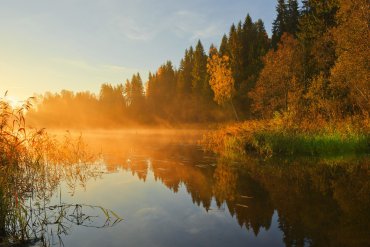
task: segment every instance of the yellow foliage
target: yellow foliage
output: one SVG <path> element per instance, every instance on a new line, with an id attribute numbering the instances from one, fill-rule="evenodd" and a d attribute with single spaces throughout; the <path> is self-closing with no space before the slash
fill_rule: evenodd
<path id="1" fill-rule="evenodd" d="M 209 83 L 214 93 L 214 99 L 217 103 L 221 105 L 230 100 L 235 92 L 234 85 L 234 81 L 231 70 L 230 65 L 229 56 L 220 56 L 216 54 L 209 58 L 208 57 L 207 70 L 210 77 Z"/>

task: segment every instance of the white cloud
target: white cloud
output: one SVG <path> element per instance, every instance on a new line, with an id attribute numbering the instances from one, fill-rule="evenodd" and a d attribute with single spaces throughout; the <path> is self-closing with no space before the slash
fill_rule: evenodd
<path id="1" fill-rule="evenodd" d="M 210 22 L 206 13 L 199 13 L 194 11 L 182 10 L 171 13 L 162 13 L 162 16 L 157 18 L 147 19 L 144 20 L 133 16 L 116 16 L 112 17 L 109 27 L 113 33 L 116 33 L 131 40 L 149 42 L 156 38 L 161 34 L 171 32 L 178 37 L 193 40 L 215 37 L 222 35 L 222 22 Z"/>
<path id="2" fill-rule="evenodd" d="M 211 25 L 203 29 L 202 29 L 194 31 L 192 38 L 193 39 L 204 38 L 208 38 L 216 36 L 218 36 L 222 35 L 222 32 L 221 32 L 219 27 L 215 25 Z"/>
<path id="3" fill-rule="evenodd" d="M 140 23 L 140 21 L 134 19 L 134 18 L 126 16 L 115 16 L 111 21 L 112 28 L 114 29 L 113 32 L 117 32 L 123 35 L 129 39 L 131 40 L 142 41 L 148 41 L 154 38 L 160 30 L 160 28 L 152 26 L 151 25 L 153 24 L 146 24 Z"/>
<path id="4" fill-rule="evenodd" d="M 204 39 L 221 35 L 222 33 L 221 23 L 217 22 L 209 22 L 209 18 L 206 14 L 202 14 L 185 10 L 181 10 L 174 13 L 172 19 L 174 20 L 170 23 L 174 23 L 174 31 L 178 36 L 183 37 L 190 37 L 190 40 Z"/>
<path id="5" fill-rule="evenodd" d="M 148 207 L 146 208 L 142 208 L 135 212 L 135 216 L 139 217 L 146 220 L 151 219 L 155 219 L 164 218 L 167 214 L 162 208 Z"/>
<path id="6" fill-rule="evenodd" d="M 74 69 L 83 70 L 86 72 L 97 73 L 101 73 L 105 74 L 107 73 L 111 73 L 118 74 L 116 73 L 125 74 L 129 74 L 145 72 L 143 69 L 127 67 L 125 66 L 110 64 L 96 64 L 90 63 L 84 60 L 75 59 L 57 58 L 52 60 L 54 61 L 53 62 L 63 66 L 69 67 L 70 69 Z"/>

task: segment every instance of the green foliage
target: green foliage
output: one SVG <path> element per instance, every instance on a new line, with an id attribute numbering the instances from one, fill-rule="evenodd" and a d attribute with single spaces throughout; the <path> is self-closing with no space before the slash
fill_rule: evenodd
<path id="1" fill-rule="evenodd" d="M 272 45 L 273 47 L 277 47 L 278 41 L 279 43 L 280 38 L 283 34 L 283 33 L 287 31 L 286 23 L 287 17 L 287 7 L 285 3 L 285 0 L 278 0 L 278 3 L 276 7 L 277 16 L 273 23 L 273 28 L 272 33 L 273 31 L 272 41 Z"/>
<path id="2" fill-rule="evenodd" d="M 254 144 L 259 153 L 267 155 L 291 155 L 320 156 L 341 155 L 368 152 L 369 136 L 361 134 L 354 134 L 346 136 L 342 136 L 341 133 L 326 133 L 318 134 L 302 133 L 266 132 L 257 132 L 254 136 L 255 140 Z"/>
<path id="3" fill-rule="evenodd" d="M 227 55 L 230 59 L 231 70 L 232 72 L 235 84 L 235 103 L 236 111 L 241 114 L 243 118 L 250 117 L 250 100 L 247 95 L 255 85 L 259 73 L 263 66 L 262 58 L 268 50 L 270 43 L 262 20 L 258 20 L 257 22 L 253 22 L 252 18 L 248 15 L 247 15 L 243 24 L 240 21 L 237 26 L 232 25 L 230 29 L 229 36 L 224 36 L 220 47 L 219 52 L 222 55 Z"/>
<path id="4" fill-rule="evenodd" d="M 207 75 L 206 67 L 207 63 L 207 58 L 202 44 L 199 39 L 194 52 L 194 58 L 192 72 L 192 90 L 193 94 L 197 96 L 202 97 L 206 96 L 206 88 L 209 87 L 206 75 Z"/>
<path id="5" fill-rule="evenodd" d="M 274 49 L 276 49 L 279 42 L 281 38 L 284 33 L 288 33 L 295 36 L 298 30 L 298 22 L 300 16 L 298 6 L 298 0 L 287 0 L 287 4 L 285 0 L 278 0 L 276 8 L 277 16 L 273 23 L 272 37 L 271 44 Z"/>
<path id="6" fill-rule="evenodd" d="M 192 90 L 192 74 L 193 68 L 194 52 L 192 47 L 189 47 L 191 48 L 185 50 L 185 54 L 183 59 L 180 61 L 180 65 L 178 73 L 179 73 L 178 77 L 177 88 L 177 92 L 179 96 L 185 97 L 190 95 Z"/>
<path id="7" fill-rule="evenodd" d="M 228 157 L 238 157 L 242 158 L 246 154 L 250 155 L 257 154 L 265 157 L 276 156 L 311 156 L 315 157 L 320 156 L 336 156 L 340 155 L 369 153 L 370 137 L 369 126 L 356 127 L 356 125 L 349 123 L 337 126 L 316 126 L 308 128 L 290 123 L 281 116 L 277 116 L 275 119 L 267 121 L 250 121 L 240 124 L 227 126 L 204 136 L 202 143 L 205 148 Z"/>
<path id="8" fill-rule="evenodd" d="M 305 83 L 309 85 L 309 80 L 321 73 L 329 74 L 328 73 L 335 60 L 335 48 L 330 36 L 329 30 L 336 26 L 336 13 L 338 9 L 338 0 L 332 0 L 325 1 L 317 0 L 309 0 L 304 3 L 304 10 L 299 21 L 299 27 L 298 38 L 302 45 L 305 56 Z"/>

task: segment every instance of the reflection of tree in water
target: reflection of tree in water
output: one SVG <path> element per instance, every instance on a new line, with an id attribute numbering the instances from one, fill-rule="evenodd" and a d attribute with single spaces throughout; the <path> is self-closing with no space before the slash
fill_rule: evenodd
<path id="1" fill-rule="evenodd" d="M 258 165 L 249 167 L 255 179 L 268 191 L 274 206 L 277 210 L 279 215 L 279 227 L 284 233 L 284 241 L 287 246 L 304 246 L 305 242 L 311 246 L 368 246 L 370 242 L 368 234 L 370 205 L 368 196 L 370 192 L 369 181 L 369 164 L 367 158 L 360 161 L 318 161 L 314 162 L 302 160 L 286 164 L 282 161 L 276 161 L 270 165 L 264 166 Z M 343 202 L 350 206 L 346 208 Z"/>
<path id="2" fill-rule="evenodd" d="M 238 222 L 241 227 L 245 226 L 248 229 L 252 229 L 257 237 L 261 227 L 262 227 L 268 230 L 271 224 L 271 219 L 274 210 L 267 191 L 248 175 L 246 171 L 241 170 L 237 167 L 233 166 L 226 160 L 219 159 L 214 175 L 215 179 L 214 190 L 214 195 L 218 205 L 220 206 L 225 200 L 231 215 L 235 215 Z"/>
<path id="3" fill-rule="evenodd" d="M 234 202 L 236 201 L 237 185 L 238 179 L 238 175 L 237 170 L 228 164 L 223 162 L 219 162 L 216 168 L 214 173 L 214 177 L 215 183 L 213 187 L 213 192 L 217 201 L 217 205 L 220 207 L 223 202 L 227 200 L 227 201 Z"/>
<path id="4" fill-rule="evenodd" d="M 203 205 L 206 210 L 210 209 L 212 197 L 212 175 L 214 168 L 199 162 L 203 154 L 201 150 L 196 149 L 192 146 L 183 146 L 178 150 L 178 146 L 170 145 L 166 145 L 164 146 L 153 150 L 148 150 L 149 155 L 156 158 L 146 158 L 142 156 L 133 156 L 126 158 L 126 162 L 122 164 L 123 168 L 130 171 L 139 178 L 146 177 L 149 170 L 152 172 L 156 181 L 161 181 L 164 185 L 175 193 L 177 193 L 181 185 L 184 185 L 191 196 L 194 204 Z"/>
<path id="5" fill-rule="evenodd" d="M 126 164 L 123 166 L 135 173 L 135 169 L 148 171 L 149 165 L 155 178 L 176 193 L 181 185 L 185 186 L 195 204 L 203 206 L 207 211 L 211 209 L 211 202 L 214 198 L 220 210 L 226 205 L 232 215 L 236 217 L 238 224 L 252 230 L 257 236 L 262 228 L 269 230 L 275 209 L 277 211 L 279 227 L 283 232 L 286 246 L 366 246 L 370 244 L 368 233 L 370 218 L 370 201 L 369 196 L 370 190 L 369 164 L 368 159 L 350 161 L 336 160 L 321 160 L 317 161 L 303 160 L 291 161 L 279 160 L 267 161 L 249 160 L 244 165 L 236 165 L 227 160 L 219 159 L 216 166 L 210 165 L 213 161 L 204 162 L 200 159 L 192 159 L 187 163 L 180 158 L 184 155 L 175 156 L 176 151 L 172 150 L 172 155 L 167 153 L 165 158 L 159 153 L 154 154 L 155 159 L 135 165 L 133 159 L 130 165 Z M 188 151 L 187 155 L 191 157 L 195 155 Z"/>
<path id="6" fill-rule="evenodd" d="M 132 161 L 131 159 L 127 159 L 127 164 L 132 168 L 131 171 L 132 175 L 135 176 L 135 175 L 141 180 L 145 182 L 147 178 L 148 170 L 148 165 L 147 160 L 136 160 Z"/>

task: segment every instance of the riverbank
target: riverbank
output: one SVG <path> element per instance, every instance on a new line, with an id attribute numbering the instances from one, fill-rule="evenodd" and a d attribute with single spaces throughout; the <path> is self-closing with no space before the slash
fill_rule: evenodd
<path id="1" fill-rule="evenodd" d="M 204 135 L 201 143 L 204 148 L 220 155 L 232 158 L 239 158 L 245 155 L 256 155 L 264 157 L 281 156 L 289 156 L 293 155 L 300 156 L 323 156 L 353 154 L 365 154 L 370 152 L 370 137 L 369 124 L 368 120 L 357 122 L 347 120 L 340 123 L 331 124 L 327 123 L 313 122 L 309 124 L 298 124 L 291 122 L 285 122 L 280 118 L 276 118 L 271 120 L 248 121 L 240 123 L 236 123 L 222 126 L 218 130 L 210 131 Z"/>

